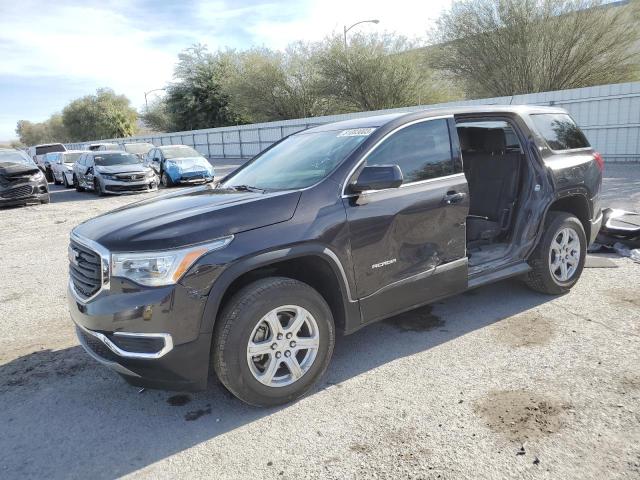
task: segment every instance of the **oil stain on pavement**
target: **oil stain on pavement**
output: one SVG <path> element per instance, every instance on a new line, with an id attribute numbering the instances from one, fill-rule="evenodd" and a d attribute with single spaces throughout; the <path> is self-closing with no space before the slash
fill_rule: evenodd
<path id="1" fill-rule="evenodd" d="M 191 397 L 189 395 L 183 394 L 178 394 L 170 397 L 166 400 L 169 405 L 174 406 L 183 406 L 187 404 L 191 401 Z"/>
<path id="2" fill-rule="evenodd" d="M 563 404 L 554 398 L 523 390 L 515 390 L 513 391 L 491 391 L 477 402 L 474 409 L 476 413 L 483 418 L 490 429 L 499 433 L 512 441 L 524 442 L 528 440 L 533 440 L 557 432 L 563 425 L 564 411 L 572 407 Z"/>
<path id="3" fill-rule="evenodd" d="M 212 413 L 212 409 L 210 404 L 207 404 L 206 408 L 187 412 L 184 417 L 186 421 L 194 421 L 200 418 L 205 415 L 209 415 Z"/>
<path id="4" fill-rule="evenodd" d="M 544 345 L 548 344 L 553 335 L 553 327 L 549 319 L 544 316 L 534 312 L 527 312 L 504 319 L 492 328 L 493 337 L 499 342 L 511 347 L 528 347 Z"/>

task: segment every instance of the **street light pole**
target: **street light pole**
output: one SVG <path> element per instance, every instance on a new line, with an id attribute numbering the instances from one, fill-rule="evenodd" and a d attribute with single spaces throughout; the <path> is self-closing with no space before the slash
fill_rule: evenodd
<path id="1" fill-rule="evenodd" d="M 148 108 L 148 104 L 147 97 L 148 94 L 157 91 L 164 91 L 167 89 L 165 88 L 156 88 L 158 89 L 153 89 L 149 91 L 144 92 L 145 101 L 145 105 L 147 109 Z"/>
<path id="2" fill-rule="evenodd" d="M 371 23 L 378 24 L 380 21 L 377 19 L 372 19 L 370 20 L 365 20 L 357 22 L 348 27 L 348 29 L 346 25 L 343 26 L 344 38 L 344 43 L 345 49 L 347 46 L 347 32 L 357 25 L 364 23 Z"/>

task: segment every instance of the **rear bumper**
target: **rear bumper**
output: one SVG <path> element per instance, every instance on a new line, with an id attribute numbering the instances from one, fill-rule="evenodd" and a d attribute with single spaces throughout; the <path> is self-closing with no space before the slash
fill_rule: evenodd
<path id="1" fill-rule="evenodd" d="M 596 219 L 589 222 L 591 223 L 590 230 L 590 237 L 588 240 L 588 244 L 591 245 L 595 240 L 599 232 L 602 225 L 603 217 L 603 216 L 602 212 L 600 212 Z"/>

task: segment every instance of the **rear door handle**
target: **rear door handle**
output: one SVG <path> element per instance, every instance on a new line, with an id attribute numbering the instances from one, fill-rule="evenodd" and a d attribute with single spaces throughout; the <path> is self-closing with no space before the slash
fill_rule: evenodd
<path id="1" fill-rule="evenodd" d="M 466 197 L 466 193 L 462 192 L 458 192 L 450 191 L 444 196 L 444 200 L 446 204 L 453 204 L 461 202 Z"/>

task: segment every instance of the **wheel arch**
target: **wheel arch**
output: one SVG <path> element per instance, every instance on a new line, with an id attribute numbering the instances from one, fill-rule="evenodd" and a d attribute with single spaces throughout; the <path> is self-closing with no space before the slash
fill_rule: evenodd
<path id="1" fill-rule="evenodd" d="M 296 247 L 264 253 L 239 261 L 228 268 L 215 281 L 208 297 L 203 316 L 201 332 L 213 332 L 217 318 L 225 305 L 234 294 L 246 285 L 259 279 L 271 276 L 282 276 L 295 279 L 307 284 L 318 291 L 327 302 L 332 312 L 337 329 L 348 333 L 357 329 L 361 324 L 359 304 L 352 297 L 346 273 L 338 257 L 328 247 L 307 245 L 300 247 Z"/>
<path id="2" fill-rule="evenodd" d="M 584 192 L 576 191 L 577 192 L 568 193 L 557 198 L 550 204 L 545 214 L 545 224 L 549 211 L 562 211 L 575 215 L 581 223 L 584 229 L 587 239 L 590 239 L 591 229 L 591 211 L 587 197 Z"/>

